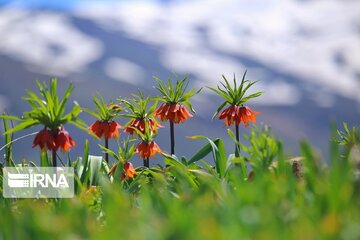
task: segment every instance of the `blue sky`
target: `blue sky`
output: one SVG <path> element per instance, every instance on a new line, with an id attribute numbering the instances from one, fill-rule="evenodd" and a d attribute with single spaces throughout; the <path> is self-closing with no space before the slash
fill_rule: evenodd
<path id="1" fill-rule="evenodd" d="M 20 7 L 33 8 L 51 8 L 59 10 L 63 10 L 70 9 L 77 5 L 81 4 L 92 3 L 102 3 L 107 4 L 112 3 L 142 1 L 146 1 L 144 0 L 50 0 L 52 1 L 46 0 L 0 0 L 0 5 L 6 4 L 10 4 L 15 5 Z M 177 1 L 175 0 L 145 0 L 148 2 L 162 2 L 164 3 Z"/>
<path id="2" fill-rule="evenodd" d="M 121 0 L 100 0 L 102 1 L 96 0 L 56 0 L 52 1 L 44 0 L 17 0 L 13 1 L 9 0 L 0 0 L 1 5 L 2 4 L 10 4 L 28 8 L 40 8 L 47 7 L 45 8 L 64 9 L 68 9 L 73 7 L 74 5 L 81 4 L 85 2 L 107 2 L 109 3 L 119 1 Z"/>

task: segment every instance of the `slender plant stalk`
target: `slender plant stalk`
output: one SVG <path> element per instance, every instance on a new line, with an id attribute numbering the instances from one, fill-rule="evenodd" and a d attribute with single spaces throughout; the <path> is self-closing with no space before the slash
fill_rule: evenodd
<path id="1" fill-rule="evenodd" d="M 149 158 L 147 157 L 148 158 L 144 158 L 143 161 L 143 166 L 149 168 Z"/>
<path id="2" fill-rule="evenodd" d="M 109 156 L 108 152 L 105 152 L 105 160 L 108 164 L 109 162 Z M 105 148 L 108 149 L 109 147 L 109 142 L 107 138 L 105 138 Z"/>
<path id="3" fill-rule="evenodd" d="M 239 133 L 239 124 L 236 124 L 235 122 L 235 131 L 237 143 L 235 143 L 235 155 L 239 155 L 240 157 L 240 151 L 239 142 L 240 138 Z"/>
<path id="4" fill-rule="evenodd" d="M 174 130 L 174 124 L 171 120 L 170 122 L 170 132 L 171 148 L 171 155 L 175 154 L 174 148 L 175 150 L 175 145 Z"/>
<path id="5" fill-rule="evenodd" d="M 1 148 L 0 150 L 1 150 L 5 147 L 5 166 L 11 166 L 10 163 L 10 162 L 12 158 L 12 150 L 13 134 L 6 134 L 5 139 L 5 146 Z M 5 132 L 8 131 L 9 128 L 8 123 L 6 119 L 3 119 L 4 128 Z M 12 129 L 13 128 L 13 124 L 11 120 Z"/>
<path id="6" fill-rule="evenodd" d="M 57 157 L 56 150 L 52 150 L 52 157 L 53 167 L 57 167 Z"/>

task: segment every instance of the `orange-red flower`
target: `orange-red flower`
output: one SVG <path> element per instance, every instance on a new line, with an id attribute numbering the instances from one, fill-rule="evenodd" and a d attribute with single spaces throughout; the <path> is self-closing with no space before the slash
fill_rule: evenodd
<path id="1" fill-rule="evenodd" d="M 121 175 L 121 179 L 123 180 L 127 178 L 132 178 L 130 179 L 134 178 L 134 176 L 136 172 L 135 168 L 133 166 L 130 162 L 125 162 L 127 163 L 124 163 L 123 167 L 124 171 Z"/>
<path id="2" fill-rule="evenodd" d="M 68 151 L 70 148 L 75 146 L 76 144 L 67 131 L 62 127 L 57 130 L 55 134 L 53 135 L 51 131 L 46 128 L 37 133 L 32 146 L 33 148 L 38 145 L 42 151 L 51 150 L 49 151 L 55 150 L 56 152 L 59 148 L 63 151 Z"/>
<path id="3" fill-rule="evenodd" d="M 43 130 L 39 131 L 36 135 L 32 145 L 33 148 L 37 146 L 38 145 L 42 151 L 51 150 L 53 150 L 55 147 L 55 141 L 53 136 L 50 130 L 49 130 L 45 128 Z"/>
<path id="4" fill-rule="evenodd" d="M 151 157 L 154 157 L 157 153 L 161 153 L 162 152 L 159 146 L 153 141 L 152 141 L 148 143 L 144 141 L 141 141 L 137 146 L 135 150 L 135 153 L 139 153 L 141 158 L 145 158 L 144 159 Z"/>
<path id="5" fill-rule="evenodd" d="M 130 124 L 125 128 L 124 132 L 131 134 L 129 135 L 133 135 L 136 133 L 135 129 L 138 129 L 141 133 L 145 133 L 145 120 L 143 119 L 135 119 L 130 122 Z M 158 123 L 160 122 L 155 121 L 155 120 L 150 118 L 150 119 L 147 120 L 151 135 L 157 131 L 158 128 L 164 127 Z"/>
<path id="6" fill-rule="evenodd" d="M 119 133 L 118 129 L 123 127 L 114 121 L 102 121 L 98 120 L 92 124 L 89 128 L 90 131 L 100 138 L 104 137 L 106 139 L 119 137 Z"/>
<path id="7" fill-rule="evenodd" d="M 180 104 L 175 104 L 163 103 L 154 113 L 154 115 L 158 117 L 163 121 L 169 120 L 170 121 L 177 124 L 181 122 L 183 123 L 183 122 L 189 118 L 193 117 L 193 115 L 188 111 L 186 107 Z"/>
<path id="8" fill-rule="evenodd" d="M 54 150 L 57 151 L 60 147 L 61 151 L 63 151 L 67 152 L 71 147 L 75 147 L 76 143 L 75 142 L 71 137 L 67 131 L 62 127 L 56 133 L 55 138 L 54 136 L 55 145 Z"/>
<path id="9" fill-rule="evenodd" d="M 253 110 L 246 106 L 244 107 L 240 107 L 240 110 L 241 120 L 245 126 L 248 126 L 248 121 L 255 123 L 256 121 L 256 117 L 254 116 L 260 114 L 260 112 L 257 112 Z"/>
<path id="10" fill-rule="evenodd" d="M 243 107 L 239 107 L 235 105 L 230 105 L 230 106 L 223 110 L 219 115 L 219 119 L 225 119 L 225 125 L 228 126 L 233 125 L 235 122 L 238 126 L 241 122 L 246 126 L 248 126 L 248 122 L 256 122 L 256 117 L 254 116 L 261 113 L 259 112 L 254 111 L 247 106 Z"/>
<path id="11" fill-rule="evenodd" d="M 238 124 L 240 123 L 241 119 L 239 115 L 239 107 L 235 105 L 230 105 L 230 106 L 226 108 L 219 114 L 219 118 L 220 120 L 225 119 L 225 125 L 228 126 L 232 125 L 235 121 L 237 125 Z"/>

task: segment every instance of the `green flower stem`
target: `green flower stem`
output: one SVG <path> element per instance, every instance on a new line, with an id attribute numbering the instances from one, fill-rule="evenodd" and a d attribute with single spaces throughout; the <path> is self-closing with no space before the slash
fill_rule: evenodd
<path id="1" fill-rule="evenodd" d="M 108 164 L 109 162 L 109 156 L 108 152 L 105 152 L 105 160 Z M 105 148 L 108 149 L 109 149 L 109 142 L 107 138 L 105 138 Z"/>
<path id="2" fill-rule="evenodd" d="M 170 123 L 170 132 L 171 148 L 171 155 L 175 154 L 174 149 L 175 149 L 175 145 L 174 132 L 174 124 L 171 120 Z"/>
<path id="3" fill-rule="evenodd" d="M 143 160 L 143 166 L 149 168 L 149 157 L 145 158 Z"/>
<path id="4" fill-rule="evenodd" d="M 240 156 L 240 149 L 239 142 L 240 138 L 239 133 L 239 124 L 236 124 L 235 122 L 235 131 L 237 143 L 235 143 L 235 154 L 236 156 Z"/>

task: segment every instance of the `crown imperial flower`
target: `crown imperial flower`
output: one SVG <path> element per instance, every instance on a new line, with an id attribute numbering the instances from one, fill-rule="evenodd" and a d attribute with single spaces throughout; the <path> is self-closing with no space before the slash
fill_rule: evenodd
<path id="1" fill-rule="evenodd" d="M 181 122 L 183 123 L 185 121 L 189 118 L 193 117 L 184 105 L 178 104 L 172 104 L 164 103 L 155 111 L 154 115 L 162 120 L 160 121 L 166 121 L 168 120 L 172 122 L 177 124 Z"/>
<path id="2" fill-rule="evenodd" d="M 171 82 L 171 76 L 166 83 L 154 76 L 155 81 L 159 84 L 155 88 L 163 95 L 156 98 L 164 103 L 159 107 L 158 107 L 154 114 L 163 121 L 169 120 L 170 122 L 178 124 L 178 123 L 186 121 L 189 117 L 190 118 L 194 116 L 190 113 L 186 107 L 188 107 L 194 114 L 195 112 L 190 102 L 190 98 L 192 97 L 201 91 L 201 87 L 197 92 L 194 88 L 187 92 L 186 91 L 189 82 L 187 81 L 188 75 L 187 75 L 181 80 L 177 80 L 174 86 Z M 176 79 L 178 77 L 175 75 Z"/>
<path id="3" fill-rule="evenodd" d="M 75 147 L 76 144 L 69 134 L 64 128 L 63 126 L 56 130 L 55 134 L 52 133 L 49 129 L 45 128 L 38 132 L 36 135 L 32 145 L 33 148 L 37 146 L 39 146 L 42 151 L 53 150 L 57 151 L 59 149 L 65 152 L 69 151 L 70 148 Z"/>
<path id="4" fill-rule="evenodd" d="M 174 74 L 176 78 L 176 83 L 174 84 L 171 83 L 171 77 L 169 77 L 167 83 L 164 82 L 158 78 L 154 77 L 155 80 L 158 84 L 155 88 L 163 95 L 156 98 L 164 103 L 155 111 L 154 115 L 159 118 L 163 121 L 169 121 L 170 129 L 170 136 L 171 154 L 175 154 L 175 141 L 174 124 L 184 123 L 188 118 L 194 117 L 190 113 L 186 107 L 188 107 L 194 114 L 195 112 L 190 102 L 190 98 L 197 94 L 201 91 L 201 87 L 197 92 L 194 88 L 187 92 L 186 91 L 189 82 L 187 81 L 188 75 L 187 75 L 181 80 L 178 79 L 177 75 Z"/>
<path id="5" fill-rule="evenodd" d="M 145 97 L 143 92 L 139 91 L 139 95 L 133 94 L 133 98 L 129 99 L 120 99 L 120 102 L 124 104 L 127 108 L 128 112 L 127 114 L 122 114 L 123 117 L 127 117 L 131 119 L 126 126 L 124 132 L 128 133 L 131 135 L 138 133 L 145 134 L 147 128 L 149 128 L 151 134 L 156 135 L 159 127 L 160 128 L 164 127 L 155 119 L 154 114 L 157 104 L 157 100 L 153 101 L 152 105 L 149 108 L 148 106 L 151 101 L 150 97 Z"/>
<path id="6" fill-rule="evenodd" d="M 49 85 L 44 82 L 36 81 L 40 92 L 40 96 L 29 90 L 25 91 L 29 94 L 22 99 L 26 100 L 29 104 L 31 109 L 23 113 L 23 117 L 19 118 L 14 116 L 3 115 L 0 118 L 19 121 L 20 123 L 11 129 L 7 130 L 5 134 L 9 134 L 38 125 L 43 126 L 43 129 L 38 132 L 35 137 L 32 146 L 33 148 L 39 146 L 42 151 L 52 151 L 52 162 L 53 166 L 57 166 L 57 157 L 56 152 L 59 148 L 64 151 L 68 151 L 70 148 L 75 146 L 75 141 L 70 136 L 68 132 L 64 130 L 63 126 L 70 123 L 81 129 L 85 129 L 86 124 L 81 120 L 78 117 L 81 112 L 81 107 L 74 101 L 74 105 L 68 113 L 65 112 L 67 108 L 67 103 L 74 88 L 74 84 L 70 84 L 61 98 L 57 92 L 57 78 L 52 78 Z"/>
<path id="7" fill-rule="evenodd" d="M 62 127 L 56 132 L 54 140 L 55 142 L 55 148 L 53 148 L 57 151 L 59 149 L 64 152 L 70 151 L 69 150 L 69 149 L 76 146 L 76 144 L 67 131 Z"/>
<path id="8" fill-rule="evenodd" d="M 43 129 L 37 133 L 33 142 L 32 147 L 33 148 L 37 146 L 39 146 L 42 151 L 53 150 L 55 147 L 55 142 L 53 137 L 51 131 L 45 128 Z"/>
<path id="9" fill-rule="evenodd" d="M 216 93 L 220 96 L 224 98 L 225 101 L 221 104 L 212 117 L 214 118 L 218 116 L 220 120 L 225 120 L 225 125 L 228 126 L 235 124 L 237 126 L 242 122 L 246 126 L 248 126 L 248 122 L 256 122 L 256 117 L 254 116 L 261 113 L 257 112 L 244 105 L 247 101 L 253 98 L 260 96 L 264 92 L 258 92 L 245 96 L 246 93 L 249 88 L 256 83 L 249 80 L 245 80 L 246 74 L 246 70 L 239 86 L 238 87 L 235 75 L 233 81 L 233 86 L 231 86 L 229 82 L 223 74 L 224 83 L 221 83 L 222 87 L 217 86 L 217 88 L 207 87 Z M 226 108 L 222 110 L 226 105 L 231 105 Z"/>
<path id="10" fill-rule="evenodd" d="M 162 152 L 158 144 L 153 141 L 148 142 L 148 143 L 145 141 L 141 141 L 137 146 L 135 150 L 135 153 L 139 153 L 140 157 L 144 159 L 151 157 L 155 157 L 155 155 Z"/>
<path id="11" fill-rule="evenodd" d="M 132 164 L 133 163 L 127 162 L 125 164 L 124 162 L 123 169 L 124 171 L 121 175 L 121 179 L 123 180 L 127 178 L 133 179 L 136 173 L 136 171 Z"/>
<path id="12" fill-rule="evenodd" d="M 87 128 L 99 138 L 109 139 L 112 138 L 118 138 L 119 136 L 119 130 L 117 130 L 123 127 L 116 122 L 114 121 L 105 121 L 97 120 L 91 125 Z"/>
<path id="13" fill-rule="evenodd" d="M 124 132 L 131 134 L 129 135 L 133 135 L 137 132 L 136 131 L 135 129 L 139 130 L 141 133 L 145 133 L 145 120 L 143 119 L 133 119 L 128 125 L 125 129 Z M 146 120 L 147 121 L 149 128 L 152 134 L 156 132 L 158 128 L 162 128 L 163 127 L 158 121 L 154 121 L 154 119 L 150 118 Z"/>
<path id="14" fill-rule="evenodd" d="M 234 124 L 234 123 L 238 125 L 242 122 L 244 126 L 248 126 L 248 122 L 256 122 L 256 117 L 254 116 L 261 113 L 259 112 L 254 111 L 247 106 L 243 107 L 239 107 L 235 105 L 231 105 L 225 109 L 219 114 L 219 118 L 220 120 L 225 119 L 225 124 L 226 126 L 230 126 Z"/>

